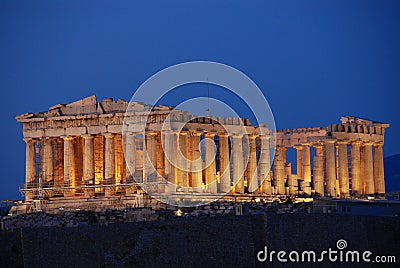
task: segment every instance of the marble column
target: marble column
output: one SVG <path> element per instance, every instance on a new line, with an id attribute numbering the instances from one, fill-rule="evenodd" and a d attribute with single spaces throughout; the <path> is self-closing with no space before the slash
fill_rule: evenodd
<path id="1" fill-rule="evenodd" d="M 157 175 L 156 168 L 157 163 L 156 144 L 156 137 L 157 133 L 155 132 L 149 132 L 151 133 L 146 132 L 144 136 L 145 141 L 145 145 L 143 153 L 143 174 L 144 178 L 143 179 L 145 183 L 148 182 L 156 182 L 157 180 Z"/>
<path id="2" fill-rule="evenodd" d="M 188 164 L 187 140 L 188 133 L 187 131 L 182 131 L 179 133 L 178 148 L 178 152 L 177 150 L 178 156 L 178 187 L 183 187 L 187 189 L 187 187 L 189 187 Z"/>
<path id="3" fill-rule="evenodd" d="M 375 143 L 374 146 L 374 168 L 373 166 L 374 172 L 374 177 L 375 193 L 381 194 L 385 193 L 384 169 L 383 156 L 383 143 Z"/>
<path id="4" fill-rule="evenodd" d="M 261 185 L 261 193 L 269 195 L 273 194 L 272 193 L 271 177 L 270 150 L 270 146 L 269 141 L 270 137 L 265 136 L 261 135 L 263 136 L 260 136 L 260 147 L 261 145 L 260 152 L 258 170 L 258 174 Z"/>
<path id="5" fill-rule="evenodd" d="M 165 170 L 164 153 L 161 143 L 161 131 L 157 131 L 155 137 L 154 137 L 156 154 L 155 157 L 155 169 L 156 167 L 155 174 L 155 180 L 157 183 L 157 193 L 163 193 L 167 190 L 168 193 L 169 191 L 164 183 Z"/>
<path id="6" fill-rule="evenodd" d="M 54 186 L 53 173 L 53 158 L 52 139 L 47 137 L 44 141 L 44 153 L 43 157 L 44 157 L 43 161 L 44 169 L 44 181 L 47 185 L 48 186 Z"/>
<path id="7" fill-rule="evenodd" d="M 163 142 L 164 152 L 164 158 L 165 156 L 164 163 L 165 167 L 164 172 L 164 176 L 168 183 L 165 188 L 166 193 L 172 193 L 176 192 L 176 175 L 175 168 L 176 164 L 175 155 L 177 149 L 176 146 L 176 134 L 171 130 L 166 130 L 162 132 L 164 136 Z"/>
<path id="8" fill-rule="evenodd" d="M 191 136 L 192 157 L 191 167 L 192 177 L 192 187 L 194 192 L 203 192 L 202 171 L 202 161 L 200 147 L 200 137 L 202 133 L 198 132 L 193 132 Z"/>
<path id="9" fill-rule="evenodd" d="M 244 179 L 243 152 L 242 135 L 234 134 L 232 136 L 232 147 L 233 153 L 232 151 L 233 157 L 232 166 L 233 180 L 235 187 L 234 192 L 239 194 L 243 194 L 244 192 Z"/>
<path id="10" fill-rule="evenodd" d="M 214 140 L 215 133 L 207 133 L 205 136 L 207 140 L 206 143 L 206 154 L 205 161 L 208 165 L 206 168 L 206 187 L 207 191 L 213 194 L 217 193 L 216 169 L 215 158 L 216 154 L 215 149 L 216 151 Z"/>
<path id="11" fill-rule="evenodd" d="M 303 184 L 303 189 L 304 193 L 309 194 L 311 194 L 311 172 L 310 153 L 310 145 L 308 144 L 303 144 L 302 147 L 302 172 L 303 178 L 302 176 Z"/>
<path id="12" fill-rule="evenodd" d="M 104 134 L 105 140 L 105 150 L 104 165 L 104 169 L 105 179 L 104 184 L 108 185 L 112 185 L 115 184 L 115 161 L 114 134 L 109 133 L 105 133 L 107 134 Z M 115 187 L 110 186 L 112 187 L 106 187 L 105 190 L 105 196 L 111 196 L 115 194 Z"/>
<path id="13" fill-rule="evenodd" d="M 350 196 L 349 187 L 349 179 L 348 154 L 347 150 L 348 142 L 346 141 L 338 141 L 338 145 L 339 173 L 338 175 L 339 179 L 339 183 L 340 197 L 342 198 L 346 198 Z"/>
<path id="14" fill-rule="evenodd" d="M 327 191 L 327 195 L 331 197 L 336 197 L 336 176 L 335 155 L 335 141 L 333 140 L 326 140 L 325 143 L 325 155 L 326 179 Z"/>
<path id="15" fill-rule="evenodd" d="M 125 160 L 123 151 L 124 143 L 123 137 L 121 133 L 115 135 L 114 141 L 114 145 L 115 165 L 115 180 L 116 184 L 121 184 L 125 183 L 126 173 L 126 162 Z M 121 189 L 123 188 L 118 188 Z"/>
<path id="16" fill-rule="evenodd" d="M 362 182 L 361 175 L 360 154 L 360 148 L 361 142 L 359 141 L 353 141 L 351 144 L 351 173 L 352 189 L 352 193 L 355 194 L 362 194 Z"/>
<path id="17" fill-rule="evenodd" d="M 295 176 L 292 175 L 292 172 L 291 163 L 285 163 L 285 168 L 284 166 L 285 171 L 285 175 L 287 182 L 288 187 L 287 188 L 287 194 L 293 194 L 295 193 L 294 186 L 295 186 L 294 179 Z"/>
<path id="18" fill-rule="evenodd" d="M 63 136 L 64 144 L 64 186 L 67 187 L 75 187 L 75 157 L 74 146 L 73 142 L 74 138 L 70 136 Z M 65 189 L 64 192 L 64 196 L 67 197 L 73 197 L 75 192 L 75 189 Z"/>
<path id="19" fill-rule="evenodd" d="M 114 134 L 108 133 L 104 134 L 105 140 L 105 164 L 104 162 L 105 170 L 105 178 L 106 184 L 115 184 L 115 161 L 114 140 Z"/>
<path id="20" fill-rule="evenodd" d="M 162 193 L 165 192 L 165 184 L 163 183 L 165 174 L 165 170 L 164 153 L 161 143 L 161 133 L 162 132 L 158 131 L 156 137 L 155 142 L 156 140 L 156 173 L 158 184 L 158 193 Z"/>
<path id="21" fill-rule="evenodd" d="M 361 182 L 362 194 L 366 194 L 366 179 L 364 175 L 365 169 L 365 164 L 364 151 L 364 147 L 363 143 L 361 143 L 360 150 L 360 170 Z"/>
<path id="22" fill-rule="evenodd" d="M 248 135 L 249 145 L 249 156 L 247 168 L 247 178 L 248 184 L 247 182 L 249 194 L 250 193 L 252 193 L 258 190 L 258 183 L 256 171 L 257 164 L 256 147 L 256 136 L 254 135 Z"/>
<path id="23" fill-rule="evenodd" d="M 230 164 L 229 166 L 230 161 L 229 156 L 229 138 L 227 133 L 222 133 L 224 134 L 219 134 L 219 138 L 220 158 L 220 171 L 221 177 L 220 192 L 223 193 L 228 193 L 231 189 Z"/>
<path id="24" fill-rule="evenodd" d="M 284 195 L 285 193 L 284 169 L 284 161 L 286 152 L 286 148 L 284 147 L 277 147 L 276 149 L 274 161 L 274 178 L 276 193 L 280 195 Z"/>
<path id="25" fill-rule="evenodd" d="M 297 172 L 296 170 L 297 175 L 297 179 L 299 180 L 303 180 L 303 170 L 302 165 L 303 167 L 303 162 L 302 158 L 303 154 L 302 149 L 304 148 L 301 146 L 294 146 L 294 147 L 296 150 L 296 166 Z"/>
<path id="26" fill-rule="evenodd" d="M 178 150 L 178 141 L 179 135 L 177 132 L 173 131 L 172 133 L 171 131 L 171 141 L 170 139 L 171 153 L 172 169 L 171 173 L 173 184 L 173 191 L 176 191 L 176 188 L 178 184 L 178 164 L 177 153 L 176 153 Z"/>
<path id="27" fill-rule="evenodd" d="M 74 138 L 70 136 L 66 136 L 62 137 L 64 140 L 64 185 L 68 187 L 69 186 L 74 186 L 75 180 L 75 165 L 73 140 Z"/>
<path id="28" fill-rule="evenodd" d="M 162 144 L 163 142 L 164 155 L 165 159 L 164 160 L 165 168 L 164 175 L 165 179 L 169 182 L 173 184 L 175 184 L 174 172 L 173 163 L 172 165 L 173 160 L 172 141 L 170 140 L 174 137 L 172 137 L 173 134 L 171 130 L 166 130 L 162 132 L 163 137 Z"/>
<path id="29" fill-rule="evenodd" d="M 55 145 L 53 149 L 54 158 L 53 167 L 53 171 L 54 177 L 53 175 L 54 181 L 54 185 L 57 187 L 62 187 L 64 184 L 64 177 L 63 173 L 64 167 L 64 158 L 63 160 L 64 151 L 63 146 L 64 140 L 60 137 L 52 139 Z"/>
<path id="30" fill-rule="evenodd" d="M 186 142 L 187 150 L 187 155 L 188 163 L 187 161 L 188 177 L 188 187 L 189 187 L 188 191 L 193 192 L 193 176 L 192 167 L 193 155 L 193 151 L 192 136 L 192 132 L 188 131 Z"/>
<path id="31" fill-rule="evenodd" d="M 364 167 L 365 187 L 365 193 L 368 194 L 375 194 L 374 179 L 372 153 L 372 147 L 373 143 L 371 142 L 367 142 L 365 143 L 364 144 Z"/>
<path id="32" fill-rule="evenodd" d="M 35 140 L 30 138 L 23 138 L 26 143 L 26 163 L 25 161 L 26 168 L 25 181 L 26 185 L 25 188 L 35 188 L 37 187 L 36 182 L 36 161 Z M 34 194 L 27 191 L 26 196 L 26 201 L 30 201 L 34 198 Z"/>
<path id="33" fill-rule="evenodd" d="M 83 167 L 83 172 L 85 185 L 94 185 L 95 180 L 94 161 L 94 137 L 91 135 L 82 135 L 82 136 L 84 140 L 84 153 L 83 158 L 84 156 Z"/>
<path id="34" fill-rule="evenodd" d="M 125 145 L 124 152 L 126 164 L 126 168 L 125 183 L 143 182 L 141 180 L 141 179 L 135 177 L 136 169 L 136 148 L 135 137 L 136 133 L 128 132 L 126 133 L 125 134 Z"/>
<path id="35" fill-rule="evenodd" d="M 313 145 L 316 150 L 316 154 L 314 157 L 314 168 L 313 173 L 314 185 L 314 189 L 315 193 L 321 196 L 324 196 L 324 163 L 323 150 L 323 146 L 318 144 L 319 145 Z"/>

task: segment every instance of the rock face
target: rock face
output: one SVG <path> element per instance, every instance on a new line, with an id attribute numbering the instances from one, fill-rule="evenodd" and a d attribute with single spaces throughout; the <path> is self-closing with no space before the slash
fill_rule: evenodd
<path id="1" fill-rule="evenodd" d="M 72 228 L 47 228 L 21 229 L 0 232 L 0 262 L 2 266 L 51 267 L 69 267 L 74 266 L 107 267 L 193 267 L 209 266 L 216 267 L 266 267 L 266 263 L 257 262 L 256 254 L 267 245 L 269 251 L 314 250 L 318 252 L 331 248 L 336 249 L 336 242 L 340 239 L 346 240 L 348 249 L 361 251 L 370 250 L 374 255 L 396 255 L 400 246 L 400 217 L 380 217 L 333 215 L 288 214 L 272 215 L 230 216 L 178 219 L 148 222 L 114 224 L 107 227 L 91 226 Z M 337 263 L 325 262 L 327 266 L 336 267 Z M 279 266 L 275 258 L 274 266 Z"/>

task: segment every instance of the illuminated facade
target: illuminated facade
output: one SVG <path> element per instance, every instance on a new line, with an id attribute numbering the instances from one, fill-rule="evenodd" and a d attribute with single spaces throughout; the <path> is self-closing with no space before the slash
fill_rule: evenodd
<path id="1" fill-rule="evenodd" d="M 272 131 L 263 126 L 252 126 L 248 119 L 221 117 L 195 117 L 184 111 L 173 112 L 174 120 L 184 122 L 184 127 L 179 130 L 173 129 L 163 132 L 159 126 L 170 114 L 174 107 L 156 106 L 147 117 L 140 111 L 146 109 L 146 104 L 134 103 L 135 111 L 132 115 L 136 121 L 148 121 L 145 132 L 132 129 L 123 130 L 124 119 L 128 101 L 107 99 L 98 102 L 95 95 L 70 104 L 53 106 L 46 113 L 27 113 L 16 117 L 17 121 L 23 124 L 23 133 L 26 144 L 26 180 L 21 190 L 26 196 L 26 200 L 67 198 L 86 199 L 101 197 L 129 197 L 143 194 L 142 183 L 154 182 L 155 192 L 161 195 L 172 195 L 205 193 L 209 195 L 226 194 L 230 195 L 271 197 L 275 196 L 305 194 L 346 198 L 352 195 L 361 196 L 385 193 L 383 154 L 384 131 L 388 124 L 348 116 L 341 119 L 341 124 L 334 124 L 324 127 Z M 285 159 L 287 148 L 296 148 L 296 172 L 292 172 L 292 164 Z M 226 125 L 233 129 L 240 125 L 247 134 L 226 131 Z M 185 158 L 192 160 L 189 165 L 174 154 L 180 150 Z M 188 169 L 178 168 L 170 163 L 177 161 Z M 206 142 L 201 145 L 203 139 L 213 140 L 216 145 Z M 164 143 L 168 136 L 172 142 Z M 262 143 L 269 144 L 263 148 Z"/>

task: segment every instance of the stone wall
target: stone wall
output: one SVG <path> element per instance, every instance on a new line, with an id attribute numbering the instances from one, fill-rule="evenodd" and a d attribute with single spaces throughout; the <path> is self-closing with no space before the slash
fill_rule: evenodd
<path id="1" fill-rule="evenodd" d="M 272 265 L 257 262 L 256 257 L 257 252 L 267 245 L 269 250 L 312 249 L 317 251 L 335 247 L 338 239 L 346 239 L 349 249 L 370 250 L 375 254 L 395 255 L 399 262 L 400 234 L 400 218 L 334 215 L 284 214 L 272 214 L 271 215 L 229 216 L 179 219 L 160 221 L 114 224 L 107 227 L 97 225 L 75 228 L 44 228 L 26 229 L 0 232 L 0 265 L 5 266 L 36 266 L 57 267 L 84 266 L 97 267 L 102 266 L 121 267 L 125 266 L 138 267 L 177 267 L 200 266 L 250 267 Z M 327 264 L 333 267 L 338 264 Z"/>

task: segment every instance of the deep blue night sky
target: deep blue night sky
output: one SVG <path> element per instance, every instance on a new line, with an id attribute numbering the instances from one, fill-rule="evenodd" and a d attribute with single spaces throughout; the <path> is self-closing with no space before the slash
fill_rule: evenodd
<path id="1" fill-rule="evenodd" d="M 2 122 L 1 139 L 2 143 L 0 200 L 20 198 L 17 185 L 24 183 L 25 144 L 22 139 L 22 126 L 15 121 L 15 116 L 27 112 L 43 111 L 58 103 L 66 103 L 95 94 L 100 100 L 106 97 L 129 99 L 136 88 L 151 75 L 171 65 L 192 60 L 209 60 L 228 64 L 242 71 L 255 81 L 265 94 L 273 111 L 278 129 L 286 128 L 324 126 L 333 123 L 338 123 L 341 115 L 352 115 L 390 123 L 384 149 L 386 157 L 400 152 L 400 108 L 400 1 L 319 1 L 220 1 L 144 1 L 137 3 L 126 1 L 2 1 L 0 3 L 0 86 L 2 94 L 1 116 Z"/>

